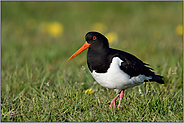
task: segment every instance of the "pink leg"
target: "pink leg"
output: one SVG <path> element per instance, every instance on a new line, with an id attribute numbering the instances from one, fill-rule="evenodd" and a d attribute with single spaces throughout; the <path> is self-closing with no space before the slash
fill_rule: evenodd
<path id="1" fill-rule="evenodd" d="M 115 109 L 116 104 L 115 103 L 117 99 L 120 95 L 119 93 L 111 102 L 112 103 L 108 106 L 112 107 L 112 104 Z"/>
<path id="2" fill-rule="evenodd" d="M 124 89 L 120 91 L 122 92 L 119 94 L 120 98 L 118 106 L 118 109 L 121 103 L 121 101 L 124 95 Z"/>

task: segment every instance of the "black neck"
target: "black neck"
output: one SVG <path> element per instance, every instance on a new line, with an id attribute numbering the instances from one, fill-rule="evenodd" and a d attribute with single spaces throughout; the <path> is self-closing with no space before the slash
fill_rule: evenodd
<path id="1" fill-rule="evenodd" d="M 87 60 L 88 66 L 91 72 L 93 71 L 91 70 L 95 70 L 99 73 L 103 73 L 106 72 L 107 69 L 109 65 L 108 63 L 109 61 L 107 57 L 108 51 L 109 53 L 109 48 L 102 48 L 99 50 L 95 49 L 95 50 L 89 48 L 88 51 L 87 56 Z M 104 64 L 105 63 L 107 64 Z"/>

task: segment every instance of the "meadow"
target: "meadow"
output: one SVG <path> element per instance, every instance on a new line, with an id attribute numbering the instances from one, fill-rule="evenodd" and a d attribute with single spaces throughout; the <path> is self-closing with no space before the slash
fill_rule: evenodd
<path id="1" fill-rule="evenodd" d="M 37 2 L 14 2 L 2 1 L 1 4 L 1 97 L 1 121 L 4 122 L 183 122 L 183 24 L 183 1 L 173 2 L 99 2 Z M 119 109 L 109 108 L 109 104 L 116 94 L 113 90 L 109 90 L 102 87 L 93 79 L 87 67 L 86 58 L 87 49 L 78 56 L 70 61 L 67 60 L 76 50 L 82 46 L 85 40 L 84 37 L 88 31 L 97 31 L 102 33 L 107 36 L 110 42 L 110 47 L 129 52 L 151 66 L 157 74 L 164 76 L 165 84 L 152 83 L 148 82 L 136 87 L 125 90 L 125 94 Z"/>

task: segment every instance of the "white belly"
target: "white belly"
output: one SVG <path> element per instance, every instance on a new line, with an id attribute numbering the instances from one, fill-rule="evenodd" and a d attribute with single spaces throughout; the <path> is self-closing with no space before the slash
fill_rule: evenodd
<path id="1" fill-rule="evenodd" d="M 94 69 L 92 72 L 93 73 L 91 73 L 95 80 L 102 86 L 106 88 L 113 89 L 120 91 L 120 90 L 136 86 L 141 84 L 145 81 L 144 80 L 150 79 L 153 77 L 147 77 L 144 75 L 140 75 L 135 77 L 131 77 L 122 70 L 120 69 L 121 63 L 122 62 L 123 62 L 120 58 L 116 57 L 115 56 L 112 60 L 112 63 L 110 64 L 110 68 L 108 69 L 106 73 L 96 73 Z"/>

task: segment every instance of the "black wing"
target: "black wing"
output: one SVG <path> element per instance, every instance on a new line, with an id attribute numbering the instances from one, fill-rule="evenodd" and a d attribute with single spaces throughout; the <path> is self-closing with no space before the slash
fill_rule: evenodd
<path id="1" fill-rule="evenodd" d="M 154 70 L 148 66 L 150 65 L 143 62 L 139 59 L 137 58 L 133 55 L 123 51 L 112 49 L 111 50 L 112 56 L 115 57 L 117 56 L 118 57 L 123 61 L 121 64 L 120 68 L 131 77 L 140 75 L 141 74 L 147 76 L 151 76 L 152 78 L 152 79 L 148 81 L 157 81 L 158 83 L 162 83 L 162 84 L 164 83 L 162 79 L 163 77 L 158 75 L 154 75 L 156 74 L 152 71 L 150 70 Z"/>

